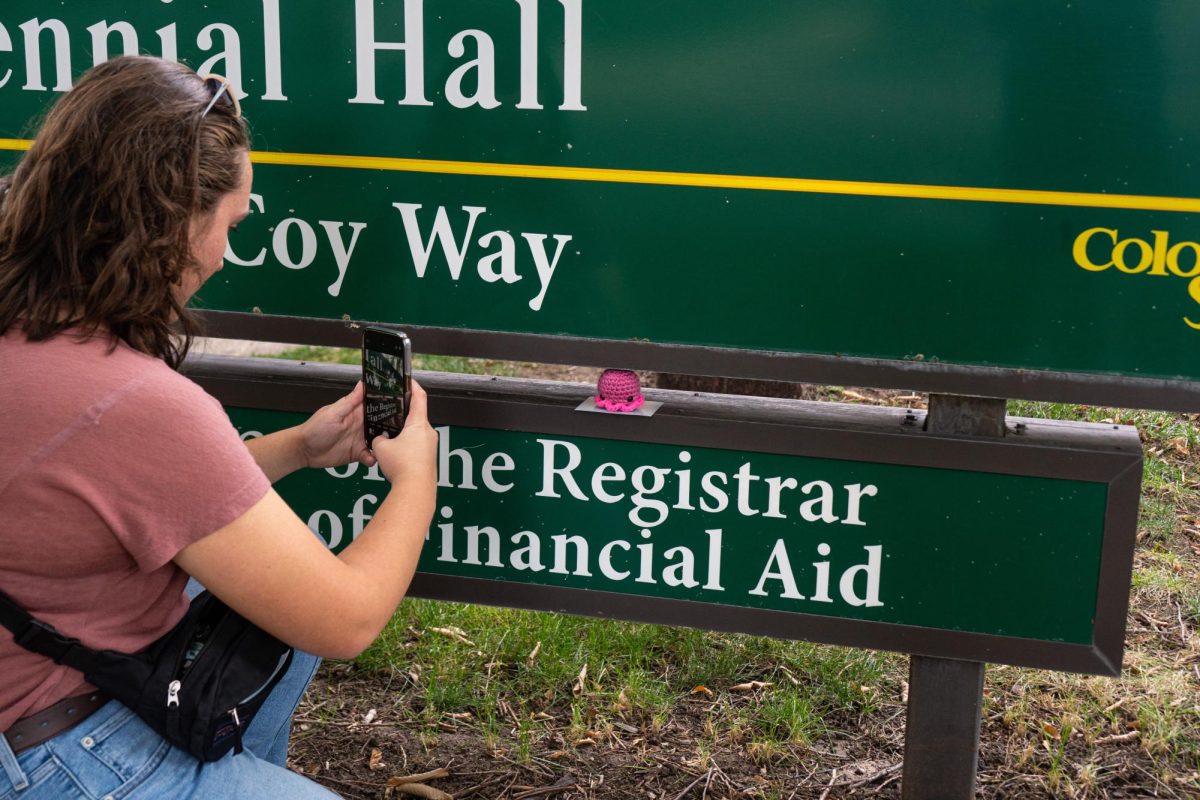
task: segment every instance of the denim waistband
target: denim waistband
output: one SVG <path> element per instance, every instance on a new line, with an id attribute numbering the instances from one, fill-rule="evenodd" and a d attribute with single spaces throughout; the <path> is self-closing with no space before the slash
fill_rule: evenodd
<path id="1" fill-rule="evenodd" d="M 34 779 L 35 773 L 52 758 L 51 745 L 63 737 L 88 737 L 101 738 L 100 734 L 114 724 L 118 724 L 130 713 L 126 707 L 117 701 L 111 700 L 77 725 L 38 745 L 15 755 L 6 739 L 0 735 L 0 797 L 27 788 Z"/>

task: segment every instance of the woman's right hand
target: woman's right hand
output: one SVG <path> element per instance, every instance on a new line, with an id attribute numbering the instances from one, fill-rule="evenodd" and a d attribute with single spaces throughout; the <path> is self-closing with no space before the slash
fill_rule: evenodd
<path id="1" fill-rule="evenodd" d="M 413 380 L 411 400 L 405 426 L 399 435 L 392 439 L 383 434 L 375 438 L 371 445 L 371 449 L 383 473 L 393 485 L 408 478 L 436 480 L 436 457 L 438 434 L 430 425 L 427 414 L 427 394 L 417 381 Z"/>
<path id="2" fill-rule="evenodd" d="M 426 392 L 414 381 L 410 411 L 404 428 L 395 439 L 377 438 L 373 443 L 375 459 L 394 489 L 380 499 L 367 525 L 340 554 L 335 557 L 273 489 L 265 496 L 235 521 L 186 547 L 175 556 L 175 562 L 243 616 L 289 644 L 326 657 L 345 659 L 356 657 L 379 635 L 407 590 L 432 519 L 436 501 L 437 434 L 428 423 Z"/>

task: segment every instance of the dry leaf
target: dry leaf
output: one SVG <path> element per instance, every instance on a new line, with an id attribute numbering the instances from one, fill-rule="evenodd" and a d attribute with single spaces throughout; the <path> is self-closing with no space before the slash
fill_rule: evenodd
<path id="1" fill-rule="evenodd" d="M 400 793 L 423 798 L 427 800 L 454 800 L 453 796 L 441 790 L 421 784 L 417 783 L 415 784 L 406 784 L 394 787 L 394 791 Z"/>
<path id="2" fill-rule="evenodd" d="M 555 760 L 563 758 L 569 755 L 568 751 L 561 750 L 557 750 L 548 754 L 547 758 Z"/>
<path id="3" fill-rule="evenodd" d="M 1101 745 L 1121 743 L 1132 741 L 1139 737 L 1140 731 L 1133 730 L 1123 734 L 1101 737 L 1095 740 L 1095 745 Z"/>
<path id="4" fill-rule="evenodd" d="M 574 742 L 574 747 L 593 746 L 596 744 L 596 741 L 590 738 L 583 738 Z"/>
<path id="5" fill-rule="evenodd" d="M 1061 738 L 1061 732 L 1059 728 L 1049 723 L 1044 723 L 1042 726 L 1042 731 L 1052 738 L 1057 739 Z"/>
<path id="6" fill-rule="evenodd" d="M 469 721 L 473 720 L 473 715 L 469 712 L 461 712 L 459 713 L 449 713 L 446 715 L 450 718 L 463 721 Z"/>
<path id="7" fill-rule="evenodd" d="M 698 685 L 691 690 L 691 694 L 702 694 L 709 698 L 713 697 L 714 692 L 705 686 L 701 685 Z"/>
<path id="8" fill-rule="evenodd" d="M 573 687 L 573 695 L 580 695 L 584 690 L 584 684 L 587 674 L 587 666 L 585 662 L 582 668 Z"/>
<path id="9" fill-rule="evenodd" d="M 538 712 L 530 716 L 535 721 L 541 721 L 552 720 L 553 716 L 544 712 Z"/>
<path id="10" fill-rule="evenodd" d="M 740 684 L 730 687 L 730 691 L 739 692 L 751 692 L 774 686 L 772 682 L 751 681 L 749 682 Z"/>
<path id="11" fill-rule="evenodd" d="M 403 785 L 413 783 L 417 783 L 449 777 L 450 773 L 446 768 L 438 768 L 438 769 L 418 774 L 403 776 L 395 776 L 389 779 L 387 783 L 387 787 L 394 788 Z"/>
<path id="12" fill-rule="evenodd" d="M 527 666 L 532 667 L 540 651 L 542 644 L 539 640 L 527 657 Z"/>
<path id="13" fill-rule="evenodd" d="M 443 628 L 435 627 L 430 629 L 431 631 L 455 640 L 472 647 L 476 646 L 474 642 L 470 641 L 466 636 L 465 631 L 456 627 L 447 627 Z"/>
<path id="14" fill-rule="evenodd" d="M 382 752 L 378 749 L 372 749 L 369 759 L 369 769 L 372 771 L 377 771 L 386 768 L 387 765 L 382 761 Z"/>

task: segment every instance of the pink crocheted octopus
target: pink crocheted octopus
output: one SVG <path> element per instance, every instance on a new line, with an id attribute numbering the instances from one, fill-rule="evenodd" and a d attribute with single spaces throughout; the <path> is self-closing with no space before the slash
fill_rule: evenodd
<path id="1" fill-rule="evenodd" d="M 620 412 L 631 412 L 641 408 L 645 401 L 637 375 L 632 370 L 614 369 L 607 369 L 601 375 L 598 381 L 597 394 L 595 401 L 596 406 L 607 411 Z"/>

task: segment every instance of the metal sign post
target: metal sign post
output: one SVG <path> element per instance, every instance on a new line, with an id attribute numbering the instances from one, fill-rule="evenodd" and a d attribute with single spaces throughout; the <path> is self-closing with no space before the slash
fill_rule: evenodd
<path id="1" fill-rule="evenodd" d="M 968 800 L 974 796 L 977 770 L 985 665 L 981 662 L 914 656 L 910 660 L 909 687 L 902 792 L 902 800 Z M 927 430 L 937 433 L 995 438 L 1005 436 L 1006 401 L 1000 399 L 980 398 L 946 395 L 930 395 Z"/>

